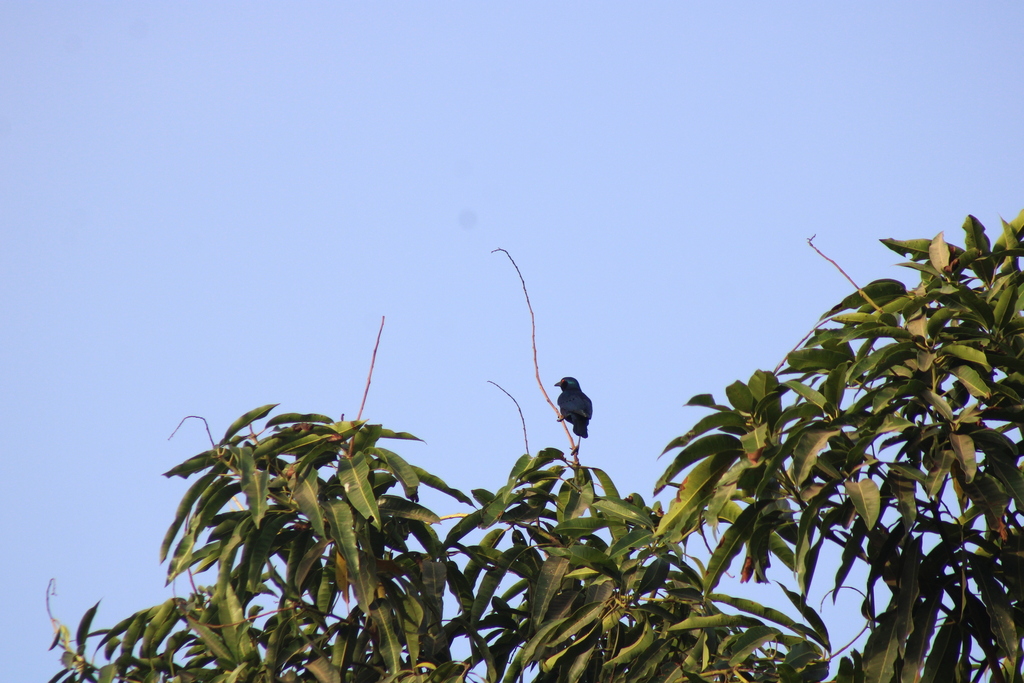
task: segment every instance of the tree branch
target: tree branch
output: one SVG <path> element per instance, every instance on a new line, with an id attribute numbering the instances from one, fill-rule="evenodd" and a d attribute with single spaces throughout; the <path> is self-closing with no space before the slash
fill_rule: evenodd
<path id="1" fill-rule="evenodd" d="M 200 419 L 204 424 L 211 444 L 211 448 L 216 448 L 216 445 L 211 434 L 207 420 L 200 416 L 190 415 L 183 418 L 173 432 L 168 438 L 169 441 L 174 437 L 176 433 L 187 419 Z"/>
<path id="2" fill-rule="evenodd" d="M 370 386 L 376 358 L 381 336 L 385 322 L 385 316 L 382 316 L 381 322 L 372 355 L 370 367 L 360 407 L 357 416 L 356 421 L 360 420 L 367 398 Z"/>
<path id="3" fill-rule="evenodd" d="M 854 287 L 868 303 L 880 313 L 885 312 L 870 297 L 864 290 L 860 288 L 846 272 L 839 266 L 837 262 L 827 256 L 813 244 L 813 240 L 817 235 L 812 235 L 807 241 L 808 245 L 818 253 L 823 258 L 832 264 Z"/>
<path id="4" fill-rule="evenodd" d="M 526 450 L 526 454 L 529 455 L 530 451 L 528 443 L 527 430 L 525 420 L 521 409 L 516 399 L 502 387 L 496 383 L 488 379 L 488 383 L 489 383 L 495 386 L 513 401 L 519 413 L 521 420 L 524 437 L 524 442 Z"/>
<path id="5" fill-rule="evenodd" d="M 536 336 L 536 327 L 534 311 L 533 311 L 525 281 L 518 266 L 507 250 L 500 248 L 492 250 L 491 254 L 499 251 L 505 253 L 508 258 L 514 267 L 520 279 L 531 319 L 531 340 L 535 370 L 535 374 L 538 385 L 544 397 L 559 419 L 562 417 L 560 412 L 548 395 L 541 379 L 537 355 Z M 567 426 L 563 420 L 561 423 L 569 441 L 571 452 L 575 455 L 577 447 Z"/>

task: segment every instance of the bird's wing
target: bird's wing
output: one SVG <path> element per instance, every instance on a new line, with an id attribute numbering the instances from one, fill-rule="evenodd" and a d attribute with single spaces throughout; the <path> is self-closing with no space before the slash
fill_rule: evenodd
<path id="1" fill-rule="evenodd" d="M 573 413 L 589 419 L 592 412 L 592 405 L 590 400 L 581 391 L 574 391 L 572 392 L 564 392 L 559 397 L 559 406 L 564 416 L 567 413 Z"/>

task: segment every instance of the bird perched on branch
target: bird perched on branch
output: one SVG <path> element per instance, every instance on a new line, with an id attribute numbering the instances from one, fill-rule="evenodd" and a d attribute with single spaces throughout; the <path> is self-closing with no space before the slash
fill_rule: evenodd
<path id="1" fill-rule="evenodd" d="M 560 421 L 564 420 L 573 425 L 573 433 L 584 438 L 588 437 L 588 424 L 592 415 L 592 402 L 581 390 L 578 381 L 571 377 L 565 377 L 554 385 L 563 389 L 557 401 L 561 416 Z"/>

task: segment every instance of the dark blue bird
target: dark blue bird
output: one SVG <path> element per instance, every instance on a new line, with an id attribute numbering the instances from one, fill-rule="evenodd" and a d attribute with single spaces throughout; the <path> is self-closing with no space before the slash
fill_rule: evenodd
<path id="1" fill-rule="evenodd" d="M 581 390 L 578 381 L 571 377 L 565 377 L 554 385 L 563 389 L 557 401 L 562 418 L 573 425 L 573 433 L 584 438 L 588 437 L 588 424 L 592 416 L 592 402 Z"/>

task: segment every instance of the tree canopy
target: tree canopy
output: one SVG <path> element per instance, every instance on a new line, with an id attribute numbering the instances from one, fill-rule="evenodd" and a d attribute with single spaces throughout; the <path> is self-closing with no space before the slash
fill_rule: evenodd
<path id="1" fill-rule="evenodd" d="M 606 471 L 571 461 L 555 447 L 519 457 L 501 488 L 462 493 L 389 448 L 414 436 L 363 421 L 338 421 L 320 414 L 271 413 L 276 405 L 258 407 L 233 422 L 219 443 L 173 468 L 166 476 L 194 478 L 160 547 L 170 580 L 187 575 L 190 592 L 129 616 L 112 627 L 94 630 L 95 606 L 84 615 L 74 635 L 62 626 L 54 639 L 65 667 L 51 681 L 285 682 L 470 681 L 606 682 L 749 681 L 876 683 L 927 681 L 1021 681 L 1024 625 L 1024 482 L 1019 455 L 1024 444 L 1024 289 L 1024 211 L 992 240 L 978 220 L 967 217 L 963 247 L 935 239 L 881 240 L 921 274 L 918 287 L 887 279 L 868 283 L 834 307 L 780 369 L 759 371 L 725 388 L 726 404 L 704 393 L 689 402 L 710 412 L 665 449 L 672 459 L 653 489 L 675 491 L 667 506 L 620 493 Z M 871 631 L 862 647 L 841 652 L 806 596 L 814 579 L 843 587 L 858 562 L 868 569 L 861 612 Z M 741 581 L 778 580 L 791 602 L 786 610 L 719 592 L 722 576 L 737 562 Z M 448 522 L 418 501 L 424 486 L 473 510 Z M 686 551 L 695 535 L 717 543 L 703 562 Z M 835 576 L 814 576 L 825 556 L 837 558 Z"/>

